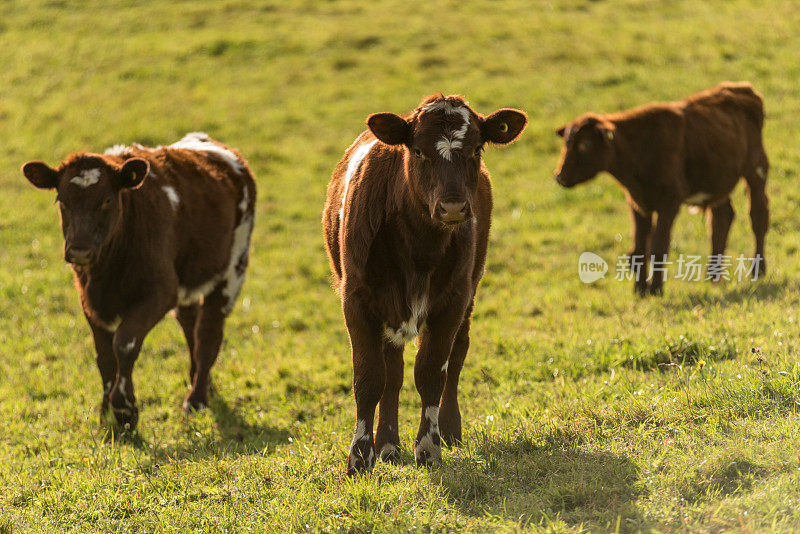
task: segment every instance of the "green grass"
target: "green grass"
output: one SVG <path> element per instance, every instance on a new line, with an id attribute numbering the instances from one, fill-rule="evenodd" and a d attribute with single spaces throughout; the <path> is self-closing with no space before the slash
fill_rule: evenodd
<path id="1" fill-rule="evenodd" d="M 800 366 L 797 362 L 798 226 L 796 211 L 800 196 L 800 96 L 800 13 L 792 2 L 751 0 L 430 2 L 340 0 L 250 3 L 236 0 L 165 2 L 0 1 L 0 529 L 0 533 L 39 531 L 475 531 L 792 531 L 800 528 Z M 401 409 L 402 464 L 378 464 L 373 475 L 348 480 L 343 473 L 354 420 L 349 347 L 337 297 L 332 291 L 319 222 L 330 171 L 373 111 L 410 111 L 426 93 L 464 93 L 479 112 L 514 106 L 528 111 L 531 125 L 514 146 L 488 149 L 485 158 L 494 178 L 496 207 L 486 274 L 478 294 L 470 352 L 460 384 L 467 445 L 444 453 L 444 466 L 430 471 L 414 467 L 410 451 L 419 413 L 410 346 Z M 101 390 L 91 342 L 62 253 L 53 195 L 32 189 L 18 170 L 30 158 L 55 163 L 75 149 L 99 150 L 118 142 L 168 143 L 193 130 L 204 130 L 243 151 L 259 178 L 258 215 L 251 268 L 214 374 L 218 393 L 208 411 L 191 418 L 181 415 L 189 359 L 177 324 L 168 317 L 148 338 L 134 374 L 142 410 L 138 432 L 116 436 L 96 419 Z M 756 283 L 692 283 L 670 280 L 663 299 L 634 299 L 632 286 L 609 277 L 588 287 L 577 279 L 577 258 L 588 249 L 612 261 L 629 247 L 629 223 L 622 195 L 608 176 L 566 192 L 551 179 L 560 147 L 553 128 L 587 110 L 612 111 L 653 100 L 676 99 L 726 79 L 750 79 L 766 98 L 772 225 L 766 241 L 770 275 Z M 682 212 L 675 227 L 672 254 L 708 254 L 703 218 Z M 741 187 L 728 252 L 750 255 L 754 247 Z M 749 350 L 760 345 L 767 362 L 757 362 Z"/>

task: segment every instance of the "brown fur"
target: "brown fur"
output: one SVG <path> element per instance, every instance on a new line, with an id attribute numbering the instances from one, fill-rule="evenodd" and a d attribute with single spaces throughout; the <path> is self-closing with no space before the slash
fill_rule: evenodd
<path id="1" fill-rule="evenodd" d="M 556 174 L 557 181 L 566 188 L 587 181 L 603 170 L 612 174 L 625 190 L 633 223 L 633 246 L 629 255 L 652 261 L 664 261 L 669 250 L 671 227 L 682 203 L 690 202 L 706 209 L 713 255 L 723 255 L 728 233 L 734 215 L 729 196 L 742 176 L 746 181 L 751 204 L 750 215 L 755 238 L 758 273 L 765 273 L 764 240 L 769 224 L 768 200 L 765 192 L 766 178 L 769 164 L 762 140 L 764 114 L 761 97 L 748 82 L 726 82 L 677 102 L 652 104 L 628 111 L 603 115 L 588 113 L 556 130 L 565 140 Z M 652 294 L 662 293 L 663 273 L 655 272 L 649 288 Z M 639 292 L 647 291 L 646 264 L 635 286 Z"/>
<path id="2" fill-rule="evenodd" d="M 461 440 L 461 421 L 456 388 L 469 343 L 469 325 L 475 292 L 484 268 L 492 208 L 491 181 L 479 153 L 486 142 L 509 143 L 523 130 L 528 118 L 517 110 L 501 110 L 487 118 L 472 111 L 462 97 L 436 95 L 425 98 L 415 111 L 402 117 L 387 113 L 369 116 L 368 128 L 347 151 L 332 175 L 323 217 L 325 241 L 335 285 L 340 296 L 352 347 L 357 429 L 348 462 L 349 474 L 372 469 L 376 446 L 383 459 L 396 459 L 399 446 L 397 403 L 403 379 L 403 342 L 391 341 L 392 333 L 411 321 L 415 304 L 426 303 L 419 330 L 419 348 L 415 365 L 415 381 L 422 400 L 422 414 L 415 450 L 416 462 L 426 464 L 440 461 L 440 434 L 450 445 Z M 446 159 L 436 145 L 443 135 L 463 130 L 462 145 Z M 351 165 L 352 175 L 346 187 L 348 167 L 362 146 L 375 142 L 360 164 Z M 372 433 L 375 408 L 380 401 L 380 416 L 374 442 Z M 454 109 L 468 110 L 468 125 Z M 407 328 L 406 337 L 413 336 L 417 329 Z M 428 104 L 441 108 L 424 111 Z M 439 408 L 438 420 L 430 409 Z"/>
<path id="3" fill-rule="evenodd" d="M 230 265 L 235 229 L 243 222 L 251 224 L 254 211 L 255 182 L 245 160 L 237 154 L 242 171 L 238 172 L 212 152 L 162 147 L 150 149 L 137 145 L 103 155 L 83 153 L 71 155 L 55 170 L 40 162 L 30 162 L 23 167 L 24 175 L 39 188 L 56 189 L 65 242 L 65 258 L 71 262 L 85 315 L 93 333 L 103 386 L 102 413 L 111 408 L 120 424 L 135 428 L 138 418 L 131 373 L 145 337 L 170 309 L 175 309 L 190 349 L 192 389 L 183 405 L 188 410 L 201 408 L 208 403 L 209 370 L 216 359 L 222 339 L 224 320 L 238 293 L 238 287 L 228 288 L 224 276 Z M 249 245 L 235 252 L 235 274 L 244 277 Z M 97 182 L 84 188 L 70 181 L 90 169 L 97 169 Z M 179 198 L 177 206 L 173 205 L 163 187 L 171 187 Z M 186 296 L 207 283 L 203 296 Z M 206 137 L 205 142 L 228 148 Z"/>

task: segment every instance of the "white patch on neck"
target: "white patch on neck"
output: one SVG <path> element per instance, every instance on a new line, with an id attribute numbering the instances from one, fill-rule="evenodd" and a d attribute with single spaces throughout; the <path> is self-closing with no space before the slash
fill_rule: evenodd
<path id="1" fill-rule="evenodd" d="M 102 171 L 98 168 L 93 168 L 91 169 L 87 169 L 83 171 L 78 175 L 72 178 L 69 182 L 83 188 L 87 188 L 92 185 L 96 184 L 99 180 Z"/>
<path id="2" fill-rule="evenodd" d="M 180 140 L 170 145 L 166 148 L 175 149 L 183 149 L 204 152 L 212 154 L 221 159 L 231 167 L 236 172 L 241 173 L 244 169 L 244 165 L 237 156 L 233 152 L 214 142 L 206 133 L 200 132 L 193 132 L 187 134 Z"/>
<path id="3" fill-rule="evenodd" d="M 161 187 L 164 192 L 169 200 L 173 210 L 177 211 L 180 201 L 179 197 L 175 188 L 169 185 L 165 185 Z"/>
<path id="4" fill-rule="evenodd" d="M 401 323 L 400 327 L 396 329 L 384 324 L 384 338 L 390 343 L 399 347 L 412 340 L 418 337 L 420 332 L 425 326 L 425 320 L 428 304 L 426 294 L 412 302 L 411 309 L 411 315 L 408 320 Z"/>
<path id="5" fill-rule="evenodd" d="M 349 183 L 357 171 L 361 163 L 371 150 L 377 141 L 377 139 L 359 146 L 355 151 L 354 150 L 349 160 L 344 180 L 342 196 L 342 205 L 339 211 L 339 218 L 342 222 L 344 214 L 344 209 L 349 187 Z"/>

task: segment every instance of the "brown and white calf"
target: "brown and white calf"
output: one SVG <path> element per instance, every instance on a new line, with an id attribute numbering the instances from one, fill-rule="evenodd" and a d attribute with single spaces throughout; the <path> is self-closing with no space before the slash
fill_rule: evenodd
<path id="1" fill-rule="evenodd" d="M 395 460 L 399 454 L 398 399 L 403 380 L 403 354 L 405 343 L 417 337 L 419 344 L 414 371 L 416 386 L 422 401 L 421 419 L 413 453 L 417 464 L 432 464 L 441 462 L 441 437 L 450 445 L 461 440 L 461 419 L 457 396 L 458 379 L 468 349 L 470 320 L 475 292 L 484 269 L 492 205 L 491 182 L 481 156 L 487 142 L 505 144 L 514 140 L 526 126 L 527 116 L 518 110 L 502 109 L 486 117 L 474 112 L 461 96 L 430 95 L 410 114 L 377 113 L 368 117 L 367 128 L 348 149 L 332 175 L 323 216 L 324 236 L 336 289 L 340 296 L 352 350 L 356 412 L 356 428 L 348 459 L 348 473 L 369 471 L 374 467 L 376 445 L 382 460 Z M 373 422 L 377 403 L 381 403 L 377 431 L 373 440 Z"/>
<path id="2" fill-rule="evenodd" d="M 64 242 L 64 257 L 71 265 L 85 315 L 92 330 L 103 387 L 101 417 L 110 407 L 119 424 L 133 429 L 139 419 L 131 373 L 147 333 L 173 308 L 189 346 L 191 390 L 183 403 L 186 411 L 204 408 L 208 402 L 209 373 L 222 343 L 224 322 L 240 291 L 248 262 L 250 237 L 254 222 L 255 180 L 244 158 L 235 151 L 201 133 L 192 133 L 168 147 L 116 146 L 101 154 L 75 153 L 54 169 L 40 161 L 27 162 L 21 170 L 30 182 L 38 188 L 56 190 Z"/>
<path id="3" fill-rule="evenodd" d="M 762 98 L 748 82 L 725 82 L 713 88 L 699 92 L 682 101 L 652 104 L 628 111 L 603 115 L 591 113 L 583 115 L 558 129 L 557 134 L 565 139 L 556 173 L 556 181 L 567 188 L 586 181 L 605 170 L 617 179 L 625 191 L 633 223 L 633 247 L 629 254 L 643 260 L 642 275 L 637 278 L 636 288 L 641 294 L 647 290 L 646 261 L 664 262 L 669 249 L 671 228 L 681 205 L 688 204 L 705 209 L 712 243 L 712 257 L 720 258 L 726 247 L 728 232 L 734 216 L 729 196 L 741 177 L 745 179 L 750 200 L 750 216 L 755 237 L 756 273 L 765 273 L 764 242 L 769 223 L 768 201 L 765 190 L 769 162 L 761 140 L 764 117 Z M 649 291 L 654 294 L 661 294 L 663 281 L 662 270 L 654 271 Z"/>

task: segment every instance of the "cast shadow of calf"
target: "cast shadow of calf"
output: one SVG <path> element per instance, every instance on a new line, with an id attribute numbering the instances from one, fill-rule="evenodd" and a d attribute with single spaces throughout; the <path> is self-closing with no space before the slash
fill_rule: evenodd
<path id="1" fill-rule="evenodd" d="M 590 530 L 642 531 L 648 529 L 634 501 L 644 492 L 636 467 L 632 461 L 621 455 L 600 451 L 584 451 L 574 445 L 557 443 L 558 438 L 547 437 L 544 444 L 534 442 L 528 437 L 520 437 L 509 440 L 490 436 L 479 436 L 473 444 L 465 446 L 468 454 L 447 458 L 443 467 L 431 476 L 446 489 L 451 502 L 464 513 L 475 517 L 498 516 L 515 523 L 519 526 L 538 525 L 546 526 L 561 521 L 570 526 L 581 526 Z"/>
<path id="2" fill-rule="evenodd" d="M 289 433 L 284 429 L 275 427 L 268 423 L 252 423 L 247 421 L 239 409 L 237 401 L 232 405 L 218 393 L 214 393 L 206 410 L 213 417 L 218 434 L 201 433 L 194 423 L 195 414 L 184 415 L 186 438 L 162 445 L 158 435 L 148 435 L 146 428 L 138 428 L 132 432 L 119 430 L 111 426 L 105 436 L 103 441 L 129 445 L 136 449 L 149 452 L 157 459 L 197 459 L 259 453 L 269 448 L 288 443 Z"/>

